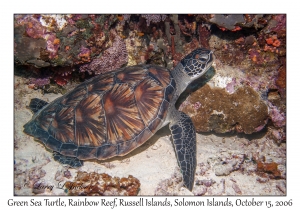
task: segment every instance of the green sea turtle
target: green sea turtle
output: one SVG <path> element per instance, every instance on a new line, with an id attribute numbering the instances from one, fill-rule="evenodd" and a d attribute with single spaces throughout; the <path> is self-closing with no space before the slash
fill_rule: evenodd
<path id="1" fill-rule="evenodd" d="M 155 65 L 141 65 L 125 67 L 114 71 L 96 76 L 84 82 L 68 93 L 50 103 L 34 98 L 29 106 L 35 114 L 29 122 L 24 125 L 24 132 L 40 140 L 48 148 L 54 151 L 54 158 L 64 164 L 68 164 L 74 167 L 82 166 L 82 160 L 93 159 L 103 160 L 116 156 L 123 156 L 143 144 L 161 128 L 169 123 L 177 159 L 183 176 L 184 186 L 192 191 L 196 164 L 196 132 L 190 117 L 184 113 L 179 111 L 175 107 L 175 103 L 180 95 L 192 81 L 203 75 L 211 66 L 214 60 L 212 51 L 200 48 L 190 53 L 171 71 Z"/>

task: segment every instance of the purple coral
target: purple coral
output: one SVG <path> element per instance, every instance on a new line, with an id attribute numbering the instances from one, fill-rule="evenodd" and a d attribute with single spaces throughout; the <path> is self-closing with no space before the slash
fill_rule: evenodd
<path id="1" fill-rule="evenodd" d="M 128 55 L 125 42 L 117 35 L 115 35 L 115 38 L 112 47 L 111 47 L 104 51 L 101 57 L 99 58 L 94 59 L 91 63 L 84 65 L 80 67 L 80 71 L 83 72 L 87 71 L 91 75 L 93 71 L 95 74 L 99 74 L 111 71 L 120 67 L 128 61 Z"/>
<path id="2" fill-rule="evenodd" d="M 231 82 L 227 84 L 226 89 L 227 92 L 231 94 L 235 92 L 235 87 L 237 83 L 236 78 L 233 78 Z"/>
<path id="3" fill-rule="evenodd" d="M 282 127 L 286 125 L 286 119 L 285 114 L 280 112 L 276 106 L 274 106 L 270 103 L 268 103 L 270 109 L 269 114 L 270 117 L 272 121 L 276 127 Z"/>
<path id="4" fill-rule="evenodd" d="M 46 77 L 47 78 L 30 78 L 30 84 L 34 84 L 36 88 L 37 87 L 42 87 L 48 84 L 50 84 L 50 79 Z"/>
<path id="5" fill-rule="evenodd" d="M 36 39 L 37 38 L 43 38 L 43 37 L 46 33 L 46 27 L 42 26 L 42 25 L 39 20 L 32 15 L 26 15 L 24 16 L 15 16 L 17 23 L 17 24 L 21 25 L 25 25 L 26 31 L 26 33 L 28 36 Z"/>
<path id="6" fill-rule="evenodd" d="M 56 37 L 56 35 L 52 33 L 49 33 L 44 36 L 44 37 L 47 42 L 47 50 L 50 52 L 49 57 L 51 59 L 52 59 L 57 55 L 59 47 L 59 43 L 60 42 L 56 43 L 56 40 L 58 40 Z"/>
<path id="7" fill-rule="evenodd" d="M 24 25 L 25 27 L 26 34 L 30 37 L 36 39 L 42 38 L 46 40 L 47 44 L 46 49 L 50 52 L 49 54 L 49 58 L 52 59 L 56 56 L 59 48 L 59 42 L 55 34 L 51 32 L 47 32 L 47 31 L 46 27 L 41 24 L 39 20 L 39 17 L 35 17 L 34 15 L 28 15 L 24 16 L 16 16 L 16 21 L 18 25 Z"/>
<path id="8" fill-rule="evenodd" d="M 125 25 L 126 22 L 129 22 L 130 18 L 131 15 L 129 14 L 123 14 L 123 20 L 121 21 L 121 25 Z"/>
<path id="9" fill-rule="evenodd" d="M 280 30 L 285 30 L 286 28 L 286 15 L 284 14 L 279 14 L 281 15 L 277 15 L 273 18 L 277 21 L 277 25 L 275 27 L 271 28 L 272 31 L 277 32 L 282 31 Z"/>

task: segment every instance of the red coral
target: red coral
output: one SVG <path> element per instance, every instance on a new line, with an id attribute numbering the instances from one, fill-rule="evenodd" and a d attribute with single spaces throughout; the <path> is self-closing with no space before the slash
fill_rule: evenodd
<path id="1" fill-rule="evenodd" d="M 104 51 L 101 57 L 95 59 L 89 64 L 84 65 L 80 67 L 80 71 L 83 72 L 87 71 L 91 75 L 93 71 L 95 74 L 99 74 L 111 71 L 121 67 L 122 65 L 126 63 L 128 59 L 128 55 L 125 42 L 117 35 L 116 36 L 115 32 L 111 32 L 114 37 L 114 41 L 112 47 L 111 47 Z"/>
<path id="2" fill-rule="evenodd" d="M 257 163 L 257 170 L 258 174 L 264 177 L 275 178 L 281 178 L 281 173 L 278 169 L 278 164 L 275 162 L 267 163 L 259 161 Z"/>
<path id="3" fill-rule="evenodd" d="M 54 76 L 54 80 L 58 85 L 62 86 L 66 85 L 68 81 L 72 78 L 72 75 L 70 74 L 65 75 L 57 74 Z"/>
<path id="4" fill-rule="evenodd" d="M 278 41 L 277 35 L 274 35 L 270 37 L 266 39 L 265 39 L 267 44 L 268 44 L 268 45 L 267 45 L 266 45 L 265 46 L 264 51 L 277 52 L 279 51 L 275 49 L 281 45 L 281 41 L 279 39 Z M 269 46 L 268 46 L 269 45 L 271 45 Z"/>
<path id="5" fill-rule="evenodd" d="M 68 81 L 72 78 L 72 72 L 75 70 L 69 67 L 62 67 L 57 69 L 55 69 L 55 74 L 53 78 L 56 83 L 61 86 L 62 86 L 66 85 Z"/>

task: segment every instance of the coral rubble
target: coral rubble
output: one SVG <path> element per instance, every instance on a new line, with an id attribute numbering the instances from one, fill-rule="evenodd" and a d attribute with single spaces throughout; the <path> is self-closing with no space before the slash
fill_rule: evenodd
<path id="1" fill-rule="evenodd" d="M 74 181 L 72 182 L 68 180 L 65 184 L 65 188 L 67 189 L 68 195 L 74 195 L 78 196 L 80 195 L 87 196 L 112 195 L 122 195 L 128 196 L 137 195 L 139 191 L 140 185 L 139 180 L 131 175 L 128 176 L 128 178 L 123 177 L 123 178 L 116 177 L 112 177 L 105 173 L 99 174 L 95 172 L 90 173 L 78 171 Z"/>

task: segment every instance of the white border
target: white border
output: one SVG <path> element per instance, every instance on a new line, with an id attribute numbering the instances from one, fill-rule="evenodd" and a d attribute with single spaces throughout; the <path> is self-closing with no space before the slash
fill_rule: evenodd
<path id="1" fill-rule="evenodd" d="M 292 209 L 300 209 L 299 191 L 300 187 L 298 179 L 300 173 L 299 158 L 299 127 L 299 109 L 300 93 L 299 95 L 300 65 L 299 31 L 300 23 L 299 6 L 291 1 L 283 1 L 275 0 L 269 1 L 255 0 L 243 1 L 239 0 L 229 1 L 222 0 L 202 1 L 163 1 L 159 0 L 143 1 L 131 1 L 121 0 L 103 1 L 99 0 L 95 1 L 66 1 L 58 0 L 40 1 L 27 0 L 25 1 L 5 1 L 1 3 L 0 34 L 0 52 L 1 56 L 0 77 L 1 102 L 0 111 L 0 129 L 1 133 L 0 140 L 1 179 L 0 190 L 0 203 L 1 209 L 8 209 L 7 202 L 8 199 L 23 200 L 30 200 L 32 197 L 13 197 L 13 128 L 14 124 L 13 119 L 13 92 L 13 14 L 20 13 L 106 13 L 160 13 L 164 14 L 173 13 L 202 13 L 206 14 L 215 13 L 268 13 L 272 14 L 277 13 L 287 13 L 287 197 L 255 197 L 256 200 L 270 200 L 274 202 L 277 200 L 285 201 L 293 198 L 293 205 Z M 189 200 L 206 200 L 207 197 L 196 198 L 188 197 Z M 47 197 L 35 197 L 36 200 L 42 200 Z M 228 197 L 232 201 L 241 197 Z M 223 200 L 227 197 L 217 197 L 218 200 Z M 245 199 L 251 199 L 251 197 L 242 197 Z M 171 200 L 176 199 L 172 197 L 167 198 Z M 160 196 L 157 200 L 164 199 Z M 32 207 L 24 207 L 28 210 Z M 250 207 L 238 207 L 241 209 Z M 127 207 L 128 210 L 134 207 Z M 50 198 L 55 200 L 55 197 Z M 195 207 L 198 209 L 202 207 Z"/>

